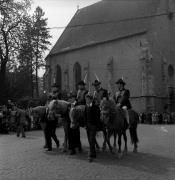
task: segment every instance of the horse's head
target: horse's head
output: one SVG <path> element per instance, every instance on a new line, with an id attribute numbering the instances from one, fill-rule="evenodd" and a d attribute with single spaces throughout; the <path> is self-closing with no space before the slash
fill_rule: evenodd
<path id="1" fill-rule="evenodd" d="M 78 105 L 80 106 L 71 107 L 70 111 L 69 112 L 69 116 L 71 123 L 71 127 L 73 128 L 77 128 L 75 127 L 83 125 L 84 121 L 84 116 L 85 106 L 83 105 Z"/>
<path id="2" fill-rule="evenodd" d="M 102 100 L 100 105 L 101 113 L 101 119 L 104 124 L 108 124 L 110 120 L 110 109 L 108 100 Z"/>
<path id="3" fill-rule="evenodd" d="M 103 123 L 107 125 L 107 123 L 108 125 L 111 119 L 111 115 L 115 113 L 116 111 L 116 106 L 114 101 L 109 99 L 110 100 L 105 99 L 103 100 L 102 100 L 100 105 L 101 113 L 101 119 Z"/>
<path id="4" fill-rule="evenodd" d="M 68 110 L 70 103 L 66 101 L 62 100 L 52 100 L 48 105 L 48 110 L 47 115 L 48 113 L 48 118 L 53 119 L 55 116 L 60 115 L 64 115 L 68 113 Z"/>

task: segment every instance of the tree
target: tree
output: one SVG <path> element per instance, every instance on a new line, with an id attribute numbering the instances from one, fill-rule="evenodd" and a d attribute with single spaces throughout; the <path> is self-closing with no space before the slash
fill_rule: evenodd
<path id="1" fill-rule="evenodd" d="M 30 88 L 30 94 L 27 95 L 31 95 L 29 96 L 33 97 L 33 71 L 34 73 L 33 64 L 34 52 L 33 43 L 32 38 L 33 40 L 33 27 L 32 20 L 30 16 L 26 16 L 24 19 L 24 23 L 23 34 L 21 37 L 20 42 L 20 46 L 18 58 L 19 62 L 19 67 L 20 71 L 21 71 L 25 70 L 23 71 L 27 72 L 26 77 L 28 80 L 28 84 L 30 85 L 29 90 Z"/>
<path id="2" fill-rule="evenodd" d="M 23 17 L 26 13 L 27 15 L 27 11 L 30 7 L 30 0 L 23 0 L 19 1 L 15 0 L 1 0 L 0 3 L 0 76 L 1 88 L 0 88 L 2 91 L 2 86 L 5 89 L 7 67 L 11 68 L 15 64 L 18 51 L 19 43 L 19 38 L 21 35 L 23 19 Z M 2 93 L 4 92 L 0 92 L 0 96 Z"/>
<path id="3" fill-rule="evenodd" d="M 35 75 L 36 95 L 39 96 L 38 79 L 38 69 L 46 64 L 43 57 L 46 50 L 48 50 L 48 47 L 51 43 L 48 41 L 51 37 L 49 33 L 49 31 L 47 27 L 47 18 L 44 18 L 45 13 L 43 11 L 40 7 L 37 7 L 34 13 L 32 18 L 33 20 L 33 40 L 34 56 L 35 60 L 33 64 L 34 66 L 35 71 Z"/>

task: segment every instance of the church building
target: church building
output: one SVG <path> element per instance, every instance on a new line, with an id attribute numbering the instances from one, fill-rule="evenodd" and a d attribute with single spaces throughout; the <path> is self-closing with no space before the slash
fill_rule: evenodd
<path id="1" fill-rule="evenodd" d="M 115 93 L 116 88 L 115 82 L 121 77 L 126 83 L 126 88 L 130 89 L 131 97 L 131 102 L 134 109 L 139 112 L 152 111 L 162 112 L 166 105 L 170 111 L 175 111 L 175 76 L 174 72 L 175 64 L 175 0 L 131 0 L 127 1 L 109 0 L 103 0 L 92 5 L 78 10 L 46 58 L 46 72 L 44 76 L 46 84 L 46 90 L 50 91 L 51 86 L 54 82 L 58 84 L 61 90 L 72 91 L 76 90 L 77 84 L 80 80 L 86 80 L 86 85 L 88 90 L 93 91 L 92 83 L 97 77 L 102 83 L 102 87 L 106 88 L 110 93 Z"/>

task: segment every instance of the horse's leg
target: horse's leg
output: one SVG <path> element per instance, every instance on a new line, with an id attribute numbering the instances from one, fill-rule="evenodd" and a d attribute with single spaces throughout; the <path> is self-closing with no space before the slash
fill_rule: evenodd
<path id="1" fill-rule="evenodd" d="M 64 124 L 63 127 L 64 125 L 64 139 L 63 148 L 63 152 L 66 152 L 68 148 L 68 124 Z"/>
<path id="2" fill-rule="evenodd" d="M 107 136 L 107 132 L 105 128 L 102 129 L 104 141 L 103 143 L 103 147 L 102 148 L 104 152 L 106 150 Z"/>
<path id="3" fill-rule="evenodd" d="M 117 134 L 114 130 L 114 142 L 113 147 L 116 148 L 116 142 Z"/>
<path id="4" fill-rule="evenodd" d="M 118 148 L 119 146 L 118 153 L 118 158 L 120 159 L 122 156 L 121 146 L 122 144 L 121 139 L 122 141 L 122 133 L 118 133 Z"/>
<path id="5" fill-rule="evenodd" d="M 107 130 L 106 142 L 107 142 L 110 152 L 113 153 L 113 149 L 110 143 L 110 138 L 113 132 L 114 131 Z"/>
<path id="6" fill-rule="evenodd" d="M 96 137 L 95 140 L 95 146 L 98 151 L 100 148 L 99 144 L 98 143 Z"/>
<path id="7" fill-rule="evenodd" d="M 124 143 L 125 141 L 124 153 L 127 153 L 128 151 L 127 142 L 127 138 L 126 131 L 124 131 L 123 133 Z"/>

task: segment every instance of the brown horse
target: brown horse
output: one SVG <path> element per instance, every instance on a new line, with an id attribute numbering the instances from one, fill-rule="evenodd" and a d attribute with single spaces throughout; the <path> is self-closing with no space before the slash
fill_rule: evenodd
<path id="1" fill-rule="evenodd" d="M 113 100 L 103 100 L 101 103 L 101 118 L 107 129 L 107 135 L 108 133 L 107 139 L 109 142 L 110 145 L 110 137 L 113 132 L 117 132 L 116 133 L 118 136 L 118 144 L 119 148 L 118 152 L 121 153 L 121 138 L 123 134 L 125 145 L 124 151 L 127 152 L 127 137 L 126 135 L 127 125 L 124 113 L 122 109 L 118 108 Z M 135 111 L 131 110 L 129 110 L 129 114 L 130 128 L 129 128 L 131 140 L 132 144 L 134 144 L 134 147 L 133 152 L 137 152 L 137 145 L 138 141 L 137 130 L 137 125 L 139 120 L 139 116 L 138 115 Z"/>
<path id="2" fill-rule="evenodd" d="M 102 121 L 104 124 L 107 130 L 107 142 L 109 145 L 110 150 L 112 153 L 112 147 L 110 144 L 110 139 L 111 135 L 115 132 L 118 136 L 118 145 L 119 147 L 118 152 L 120 156 L 121 154 L 121 139 L 123 134 L 125 145 L 124 151 L 127 152 L 127 141 L 126 130 L 127 128 L 124 113 L 121 109 L 117 108 L 114 101 L 110 100 L 102 100 L 100 107 L 101 107 L 101 117 Z"/>
<path id="3" fill-rule="evenodd" d="M 75 126 L 75 129 L 78 125 L 80 127 L 84 127 L 85 125 L 85 105 L 80 105 L 76 106 L 73 106 L 70 110 L 69 115 L 71 122 L 71 127 L 74 128 Z M 105 126 L 103 126 L 103 123 L 100 123 L 98 128 L 97 131 L 102 131 L 104 139 L 103 145 L 102 149 L 105 150 L 106 148 L 106 142 L 108 145 L 107 139 L 107 135 Z M 100 149 L 100 147 L 97 142 L 96 140 L 95 144 L 96 142 L 96 148 L 99 149 Z M 115 146 L 115 142 L 114 140 L 114 144 Z"/>

